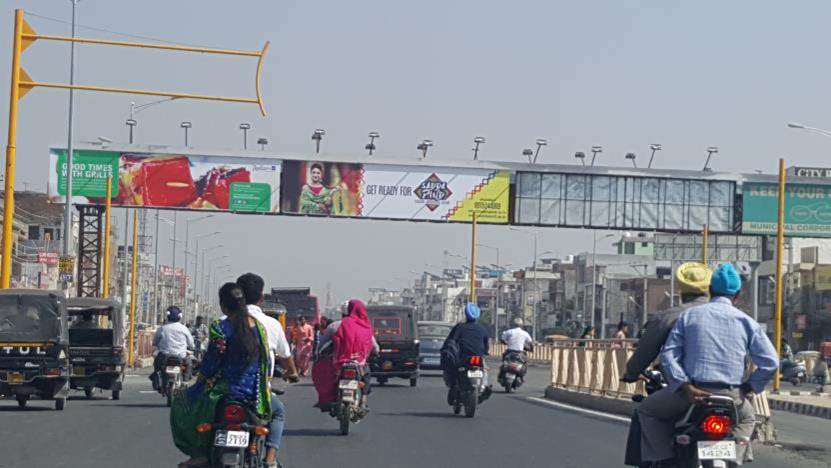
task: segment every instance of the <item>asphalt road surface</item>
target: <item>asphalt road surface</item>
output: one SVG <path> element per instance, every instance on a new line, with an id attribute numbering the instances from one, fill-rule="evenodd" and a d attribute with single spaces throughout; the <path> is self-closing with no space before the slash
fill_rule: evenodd
<path id="1" fill-rule="evenodd" d="M 371 414 L 346 437 L 337 435 L 337 421 L 313 409 L 314 391 L 308 380 L 290 387 L 284 398 L 287 407 L 288 417 L 281 459 L 285 468 L 326 467 L 532 467 L 620 467 L 622 463 L 626 425 L 618 420 L 549 405 L 529 398 L 539 396 L 545 383 L 544 370 L 535 370 L 528 385 L 515 394 L 507 395 L 498 392 L 480 408 L 473 420 L 454 415 L 445 403 L 446 391 L 439 376 L 422 377 L 417 388 L 410 388 L 406 381 L 391 381 L 386 387 L 376 387 L 371 397 Z M 26 409 L 18 409 L 14 401 L 0 401 L 0 467 L 172 467 L 185 458 L 172 446 L 168 426 L 168 411 L 161 397 L 151 391 L 145 375 L 128 376 L 121 401 L 111 401 L 105 393 L 87 401 L 80 393 L 69 401 L 64 412 L 54 412 L 51 402 L 31 401 Z M 757 451 L 757 461 L 752 467 L 819 467 L 827 464 L 806 460 L 796 453 L 765 447 Z M 816 419 L 817 426 L 828 422 Z"/>

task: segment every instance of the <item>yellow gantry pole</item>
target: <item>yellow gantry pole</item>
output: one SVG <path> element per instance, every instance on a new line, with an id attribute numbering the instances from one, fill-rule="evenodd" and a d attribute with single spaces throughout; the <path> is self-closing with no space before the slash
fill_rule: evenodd
<path id="1" fill-rule="evenodd" d="M 103 275 L 101 297 L 106 299 L 109 295 L 110 260 L 110 234 L 111 212 L 111 202 L 112 176 L 107 176 L 106 193 L 105 216 L 104 236 Z"/>
<path id="2" fill-rule="evenodd" d="M 138 211 L 134 209 L 133 230 L 132 257 L 131 297 L 130 302 L 130 328 L 128 364 L 132 368 L 134 361 L 134 353 L 135 321 L 136 302 L 137 256 L 138 251 L 137 247 L 138 237 Z"/>
<path id="3" fill-rule="evenodd" d="M 472 215 L 471 236 L 471 247 L 470 270 L 470 285 L 469 302 L 476 304 L 476 283 L 475 285 L 476 278 L 476 240 L 477 218 L 475 211 Z"/>
<path id="4" fill-rule="evenodd" d="M 778 196 L 776 249 L 775 292 L 775 346 L 777 351 L 777 355 L 781 357 L 782 325 L 783 291 L 783 279 L 782 266 L 783 262 L 784 228 L 785 197 L 786 179 L 785 164 L 784 159 L 779 158 L 779 173 Z M 780 387 L 780 381 L 781 377 L 778 366 L 774 375 L 773 387 L 774 391 L 778 391 Z"/>
<path id="5" fill-rule="evenodd" d="M 92 44 L 156 49 L 187 52 L 194 52 L 216 54 L 242 56 L 259 57 L 264 53 L 260 51 L 248 51 L 188 46 L 141 43 L 137 42 L 106 40 L 98 39 L 60 36 L 33 34 L 35 33 L 24 33 L 21 37 L 28 40 L 46 40 Z"/>
<path id="6" fill-rule="evenodd" d="M 15 174 L 16 139 L 19 94 L 20 68 L 20 59 L 22 48 L 23 11 L 18 8 L 15 12 L 11 76 L 7 146 L 6 153 L 4 201 L 2 240 L 2 259 L 0 263 L 2 270 L 0 274 L 0 288 L 9 288 L 11 277 L 11 261 L 13 238 L 14 196 Z"/>
<path id="7" fill-rule="evenodd" d="M 704 224 L 702 234 L 702 263 L 705 265 L 709 265 L 708 260 L 708 247 L 709 229 L 707 224 Z"/>

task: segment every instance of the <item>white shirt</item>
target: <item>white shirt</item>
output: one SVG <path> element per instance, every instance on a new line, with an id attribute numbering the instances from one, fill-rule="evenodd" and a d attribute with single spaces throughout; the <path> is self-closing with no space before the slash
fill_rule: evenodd
<path id="1" fill-rule="evenodd" d="M 157 348 L 161 354 L 183 358 L 187 355 L 187 349 L 195 347 L 193 338 L 187 327 L 179 322 L 173 322 L 164 325 L 155 331 L 153 342 L 153 346 Z"/>
<path id="2" fill-rule="evenodd" d="M 504 331 L 501 336 L 502 341 L 507 342 L 508 350 L 513 351 L 524 351 L 526 344 L 533 344 L 532 338 L 526 331 L 519 327 L 516 327 L 511 329 Z"/>
<path id="3" fill-rule="evenodd" d="M 282 327 L 279 321 L 267 315 L 256 305 L 247 305 L 248 314 L 262 325 L 266 332 L 269 350 L 269 373 L 273 375 L 274 363 L 274 354 L 281 358 L 287 358 L 291 357 L 291 349 Z"/>

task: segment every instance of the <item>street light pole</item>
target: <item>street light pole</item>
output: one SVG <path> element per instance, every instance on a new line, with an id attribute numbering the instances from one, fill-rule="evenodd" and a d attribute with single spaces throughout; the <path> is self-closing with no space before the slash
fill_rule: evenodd
<path id="1" fill-rule="evenodd" d="M 373 152 L 376 148 L 376 147 L 374 143 L 375 139 L 380 138 L 380 134 L 375 131 L 373 131 L 368 134 L 370 141 L 365 147 L 366 150 L 368 150 L 370 157 L 373 153 Z"/>
<path id="2" fill-rule="evenodd" d="M 533 163 L 536 164 L 538 159 L 539 154 L 542 146 L 546 146 L 547 144 L 547 140 L 545 139 L 540 138 L 536 140 L 536 142 L 537 148 L 533 159 Z"/>
<path id="3" fill-rule="evenodd" d="M 480 136 L 478 136 L 473 139 L 475 146 L 473 150 L 474 152 L 474 160 L 478 160 L 478 153 L 480 144 L 485 143 L 485 138 Z"/>
<path id="4" fill-rule="evenodd" d="M 322 139 L 326 132 L 322 129 L 316 129 L 313 133 L 311 139 L 316 142 L 315 143 L 315 149 L 317 155 L 320 151 L 320 147 Z"/>
<path id="5" fill-rule="evenodd" d="M 159 282 L 158 284 L 159 276 L 159 255 L 158 251 L 159 245 L 159 211 L 157 208 L 155 218 L 154 257 L 154 288 L 153 297 L 154 301 L 153 310 L 153 317 L 152 324 L 157 326 L 159 301 Z"/>
<path id="6" fill-rule="evenodd" d="M 238 126 L 243 132 L 243 136 L 244 150 L 247 150 L 247 132 L 250 128 L 251 130 L 251 125 L 248 123 L 242 123 Z"/>
<path id="7" fill-rule="evenodd" d="M 189 141 L 188 137 L 189 129 L 190 128 L 192 127 L 192 123 L 189 121 L 185 121 L 181 122 L 180 127 L 183 128 L 184 132 L 184 141 L 185 147 L 189 147 Z"/>
<path id="8" fill-rule="evenodd" d="M 662 145 L 660 144 L 653 144 L 649 146 L 652 151 L 651 156 L 648 164 L 648 168 L 651 168 L 655 154 L 658 151 L 662 150 Z"/>
<path id="9" fill-rule="evenodd" d="M 68 138 L 66 162 L 66 189 L 64 213 L 64 220 L 63 255 L 66 256 L 70 255 L 71 247 L 71 241 L 73 236 L 72 229 L 72 219 L 73 169 L 74 147 L 73 141 L 74 127 L 74 90 L 70 86 L 69 93 L 68 118 Z M 70 48 L 70 71 L 69 84 L 74 87 L 74 57 L 75 43 L 71 41 Z M 75 34 L 76 7 L 79 0 L 71 0 L 72 6 L 71 37 L 74 38 Z"/>
<path id="10" fill-rule="evenodd" d="M 597 241 L 597 233 L 595 229 L 593 231 L 592 269 L 592 286 L 591 309 L 591 323 L 593 327 L 597 328 L 596 317 L 596 293 L 598 281 L 596 257 Z M 605 310 L 601 317 L 601 324 L 600 337 L 605 339 Z M 614 234 L 608 234 L 603 237 L 603 239 L 614 237 Z"/>

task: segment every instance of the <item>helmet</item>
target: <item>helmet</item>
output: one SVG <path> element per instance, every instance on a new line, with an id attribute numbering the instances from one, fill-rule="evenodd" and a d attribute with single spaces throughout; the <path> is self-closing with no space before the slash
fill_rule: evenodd
<path id="1" fill-rule="evenodd" d="M 513 319 L 512 322 L 515 327 L 522 327 L 523 325 L 523 319 L 519 317 L 517 317 Z"/>
<path id="2" fill-rule="evenodd" d="M 170 322 L 176 322 L 180 321 L 182 316 L 182 312 L 180 308 L 176 306 L 169 306 L 166 312 L 167 320 Z"/>
<path id="3" fill-rule="evenodd" d="M 682 294 L 694 294 L 705 295 L 709 293 L 709 288 L 712 275 L 712 271 L 707 265 L 697 262 L 688 262 L 679 266 L 676 270 L 676 279 L 680 286 L 680 290 Z"/>

